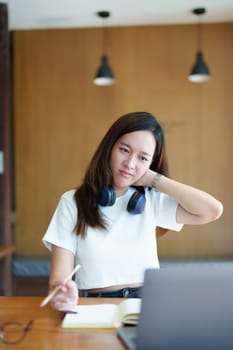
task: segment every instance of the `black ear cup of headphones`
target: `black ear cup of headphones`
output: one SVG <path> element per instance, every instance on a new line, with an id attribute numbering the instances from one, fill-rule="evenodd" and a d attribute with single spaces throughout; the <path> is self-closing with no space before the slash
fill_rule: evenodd
<path id="1" fill-rule="evenodd" d="M 143 211 L 145 207 L 146 200 L 145 195 L 145 193 L 141 193 L 137 191 L 135 191 L 131 197 L 128 203 L 127 207 L 127 211 L 132 214 L 136 215 L 137 214 L 141 214 Z"/>
<path id="2" fill-rule="evenodd" d="M 140 187 L 139 189 L 134 192 L 129 201 L 127 207 L 127 211 L 132 214 L 136 215 L 142 213 L 144 209 L 146 201 L 144 188 Z M 102 206 L 111 206 L 115 203 L 116 199 L 116 195 L 114 190 L 113 187 L 109 186 L 103 186 L 100 192 L 98 199 L 98 203 Z"/>
<path id="3" fill-rule="evenodd" d="M 98 199 L 98 203 L 102 206 L 111 206 L 115 203 L 116 199 L 116 195 L 114 189 L 110 186 L 103 186 L 100 192 Z"/>

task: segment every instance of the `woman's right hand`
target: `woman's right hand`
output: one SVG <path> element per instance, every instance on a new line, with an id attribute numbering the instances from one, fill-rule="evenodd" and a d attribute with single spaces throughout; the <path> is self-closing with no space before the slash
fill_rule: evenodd
<path id="1" fill-rule="evenodd" d="M 76 283 L 72 280 L 71 280 L 64 284 L 63 283 L 59 281 L 53 282 L 51 286 L 50 291 L 55 288 L 55 287 L 60 286 L 59 290 L 51 300 L 50 303 L 51 307 L 55 310 L 60 311 L 74 311 L 78 302 L 78 297 L 79 297 Z"/>

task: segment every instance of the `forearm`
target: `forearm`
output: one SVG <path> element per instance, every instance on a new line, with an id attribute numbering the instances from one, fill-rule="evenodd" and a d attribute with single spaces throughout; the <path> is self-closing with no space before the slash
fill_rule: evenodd
<path id="1" fill-rule="evenodd" d="M 55 295 L 51 300 L 50 303 L 53 309 L 62 311 L 67 310 L 73 310 L 77 304 L 78 298 L 78 291 L 76 283 L 72 280 L 71 275 L 74 265 L 74 257 L 72 253 L 62 248 L 56 247 L 58 246 L 53 246 L 52 253 L 52 261 L 50 277 L 49 282 L 49 288 L 51 292 L 56 286 L 59 286 L 59 289 Z M 67 276 L 69 276 L 71 280 L 67 280 Z"/>
<path id="2" fill-rule="evenodd" d="M 62 248 L 53 245 L 52 254 L 51 269 L 49 281 L 50 286 L 59 281 L 60 282 L 64 280 L 70 273 L 73 270 L 74 266 L 74 257 L 72 253 Z"/>
<path id="3" fill-rule="evenodd" d="M 178 182 L 166 177 L 161 176 L 157 182 L 157 190 L 166 194 L 173 198 L 183 209 L 189 213 L 198 217 L 202 220 L 200 223 L 209 222 L 215 220 L 221 216 L 223 208 L 222 209 L 222 204 L 211 195 L 206 192 L 184 184 Z"/>
<path id="4" fill-rule="evenodd" d="M 142 186 L 154 187 L 158 191 L 166 194 L 175 200 L 179 204 L 177 210 L 177 222 L 187 224 L 201 224 L 205 223 L 210 222 L 217 219 L 222 215 L 223 207 L 221 202 L 220 202 L 208 193 L 198 189 L 173 180 L 169 178 L 159 174 L 151 170 L 149 170 L 137 183 L 137 185 Z"/>

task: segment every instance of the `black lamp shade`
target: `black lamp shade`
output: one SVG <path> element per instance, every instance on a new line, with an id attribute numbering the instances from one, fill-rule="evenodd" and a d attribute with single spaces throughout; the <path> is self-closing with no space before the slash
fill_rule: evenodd
<path id="1" fill-rule="evenodd" d="M 112 71 L 109 65 L 107 55 L 103 55 L 101 59 L 101 65 L 98 69 L 94 81 L 93 81 L 95 85 L 101 86 L 105 86 L 114 84 L 115 82 L 114 76 Z"/>
<path id="2" fill-rule="evenodd" d="M 196 61 L 192 68 L 190 75 L 188 77 L 189 81 L 195 83 L 200 83 L 208 81 L 210 78 L 210 76 L 208 68 L 206 64 L 203 59 L 203 53 L 200 51 L 198 51 Z"/>

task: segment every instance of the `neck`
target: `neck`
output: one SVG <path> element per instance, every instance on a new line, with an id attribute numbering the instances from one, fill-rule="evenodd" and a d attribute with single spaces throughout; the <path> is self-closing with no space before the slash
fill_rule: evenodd
<path id="1" fill-rule="evenodd" d="M 118 189 L 114 188 L 115 192 L 117 197 L 119 197 L 123 195 L 127 192 L 128 188 L 120 189 Z"/>

